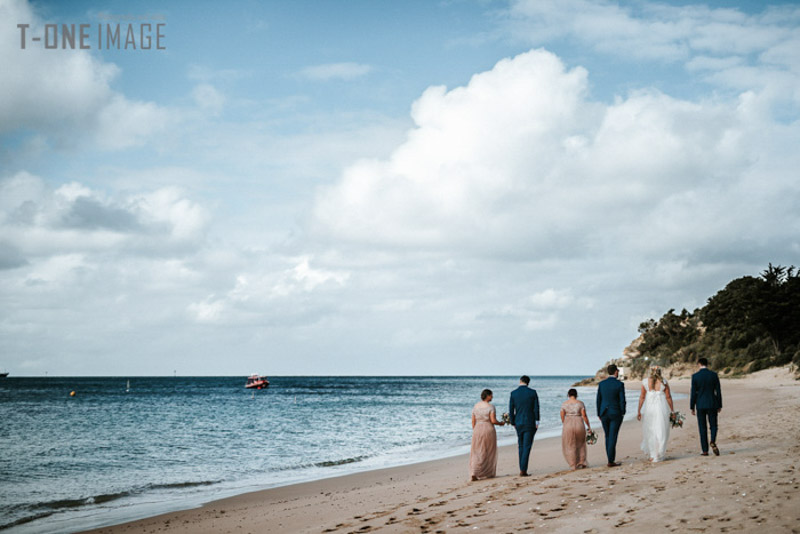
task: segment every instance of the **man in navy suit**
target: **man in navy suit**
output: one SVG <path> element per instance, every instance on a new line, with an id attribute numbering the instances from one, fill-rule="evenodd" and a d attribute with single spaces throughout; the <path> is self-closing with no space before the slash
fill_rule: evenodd
<path id="1" fill-rule="evenodd" d="M 532 447 L 534 437 L 539 425 L 540 417 L 538 396 L 535 390 L 528 387 L 531 378 L 524 374 L 520 379 L 520 386 L 511 393 L 509 405 L 509 422 L 515 427 L 518 438 L 518 444 L 520 476 L 529 476 L 527 472 L 529 457 Z"/>
<path id="2" fill-rule="evenodd" d="M 615 364 L 610 364 L 607 369 L 609 377 L 599 384 L 596 401 L 597 407 L 597 412 L 602 424 L 605 436 L 606 453 L 608 460 L 608 467 L 614 467 L 622 465 L 615 461 L 616 453 L 616 446 L 619 432 L 626 410 L 626 404 L 624 384 L 618 380 L 619 371 Z"/>
<path id="3" fill-rule="evenodd" d="M 717 416 L 722 410 L 722 399 L 720 382 L 717 373 L 707 369 L 708 362 L 706 358 L 699 358 L 698 363 L 701 369 L 692 376 L 691 384 L 690 405 L 691 413 L 697 416 L 700 436 L 702 455 L 708 456 L 709 443 L 707 433 L 709 425 L 711 433 L 711 440 L 710 445 L 715 455 L 720 455 L 719 450 L 716 444 L 717 428 Z"/>

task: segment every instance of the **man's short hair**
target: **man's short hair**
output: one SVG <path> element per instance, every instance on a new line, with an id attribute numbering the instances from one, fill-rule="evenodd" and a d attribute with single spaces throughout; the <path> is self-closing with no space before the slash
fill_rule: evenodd
<path id="1" fill-rule="evenodd" d="M 698 359 L 698 364 L 703 366 L 707 366 L 708 365 L 708 361 L 707 358 L 703 357 L 702 357 Z"/>
<path id="2" fill-rule="evenodd" d="M 527 385 L 530 383 L 530 379 L 527 375 L 523 375 L 520 379 L 520 383 L 521 382 Z"/>
<path id="3" fill-rule="evenodd" d="M 609 376 L 613 376 L 617 371 L 618 369 L 616 365 L 614 364 L 612 364 L 607 367 L 607 371 Z"/>

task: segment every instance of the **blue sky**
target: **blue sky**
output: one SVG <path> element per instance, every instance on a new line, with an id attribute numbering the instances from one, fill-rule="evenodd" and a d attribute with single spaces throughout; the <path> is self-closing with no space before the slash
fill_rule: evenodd
<path id="1" fill-rule="evenodd" d="M 794 3 L 725 2 L 485 1 L 413 2 L 39 2 L 0 0 L 0 67 L 6 78 L 0 89 L 0 365 L 17 375 L 246 374 L 590 374 L 634 339 L 638 322 L 673 308 L 694 309 L 733 277 L 757 273 L 769 263 L 798 264 L 800 227 L 797 143 L 800 139 L 800 8 Z M 97 23 L 101 15 L 163 15 L 167 50 L 20 51 L 18 24 Z"/>
<path id="2" fill-rule="evenodd" d="M 235 71 L 237 75 L 225 81 L 234 96 L 271 95 L 279 97 L 307 93 L 325 111 L 366 107 L 407 112 L 407 103 L 433 82 L 449 84 L 465 83 L 473 72 L 492 67 L 497 58 L 512 51 L 514 47 L 492 43 L 491 50 L 482 51 L 457 41 L 492 28 L 492 5 L 475 3 L 394 2 L 236 2 L 224 5 L 214 2 L 124 2 L 99 4 L 95 2 L 35 3 L 54 20 L 93 20 L 96 12 L 144 14 L 164 14 L 169 28 L 168 53 L 147 55 L 104 51 L 102 56 L 125 67 L 118 81 L 119 88 L 132 97 L 178 103 L 192 87 L 187 75 L 192 66 L 217 71 Z M 371 65 L 377 73 L 369 83 L 341 84 L 336 92 L 310 85 L 296 75 L 297 71 L 311 65 L 341 62 L 345 61 Z"/>

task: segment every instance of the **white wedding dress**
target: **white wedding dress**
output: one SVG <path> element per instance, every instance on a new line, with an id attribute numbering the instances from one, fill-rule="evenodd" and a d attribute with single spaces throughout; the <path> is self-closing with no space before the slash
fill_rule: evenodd
<path id="1" fill-rule="evenodd" d="M 650 390 L 649 385 L 649 379 L 642 380 L 646 395 L 642 408 L 642 424 L 643 440 L 641 446 L 642 451 L 647 454 L 655 463 L 664 459 L 671 426 L 670 419 L 670 411 L 664 391 L 667 385 L 666 379 L 662 384 L 655 384 L 658 389 Z"/>

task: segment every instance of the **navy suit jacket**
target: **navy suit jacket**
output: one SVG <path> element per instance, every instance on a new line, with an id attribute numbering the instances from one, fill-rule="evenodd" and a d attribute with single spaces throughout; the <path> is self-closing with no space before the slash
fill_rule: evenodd
<path id="1" fill-rule="evenodd" d="M 539 403 L 538 396 L 535 390 L 521 384 L 516 390 L 512 391 L 509 403 L 509 419 L 511 424 L 517 427 L 535 427 L 540 418 Z"/>
<path id="2" fill-rule="evenodd" d="M 690 410 L 695 410 L 695 408 L 703 410 L 718 410 L 722 408 L 722 399 L 720 382 L 717 373 L 711 371 L 706 368 L 702 368 L 696 373 L 692 375 L 690 401 Z"/>
<path id="3" fill-rule="evenodd" d="M 596 401 L 597 405 L 597 412 L 599 417 L 623 417 L 626 412 L 625 388 L 623 383 L 613 376 L 606 379 L 599 384 Z"/>

